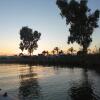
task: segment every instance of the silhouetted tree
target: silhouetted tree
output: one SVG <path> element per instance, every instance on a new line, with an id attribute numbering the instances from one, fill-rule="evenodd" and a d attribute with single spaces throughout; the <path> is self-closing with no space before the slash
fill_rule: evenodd
<path id="1" fill-rule="evenodd" d="M 45 56 L 49 54 L 49 52 L 44 50 L 43 52 L 42 50 L 42 54 Z"/>
<path id="2" fill-rule="evenodd" d="M 49 55 L 49 51 L 46 51 L 46 54 Z"/>
<path id="3" fill-rule="evenodd" d="M 45 57 L 46 54 L 46 51 L 44 51 L 46 50 L 42 51 L 42 53 Z"/>
<path id="4" fill-rule="evenodd" d="M 20 47 L 19 47 L 23 53 L 24 47 L 24 46 L 22 42 L 20 43 Z"/>
<path id="5" fill-rule="evenodd" d="M 37 50 L 38 44 L 37 46 L 37 41 L 40 39 L 41 33 L 37 32 L 39 31 L 34 31 L 33 33 L 32 29 L 25 26 L 26 27 L 22 27 L 22 29 L 20 31 L 20 37 L 21 41 L 20 46 L 19 48 L 23 51 L 24 50 L 28 50 L 28 51 L 30 55 L 31 57 L 31 55 L 36 48 Z"/>
<path id="6" fill-rule="evenodd" d="M 100 47 L 99 49 L 99 55 L 100 53 Z"/>
<path id="7" fill-rule="evenodd" d="M 78 1 L 74 0 L 70 0 L 68 3 L 68 0 L 57 0 L 57 2 L 56 3 L 61 11 L 61 16 L 66 18 L 66 24 L 69 25 L 70 25 L 69 32 L 70 30 L 70 36 L 68 38 L 68 45 L 69 43 L 73 43 L 75 42 L 79 44 L 81 47 L 82 45 L 83 50 L 82 51 L 86 53 L 87 53 L 87 49 L 92 41 L 92 37 L 91 36 L 94 30 L 94 28 L 97 28 L 98 27 L 98 23 L 100 11 L 98 10 L 94 11 L 96 12 L 91 13 L 91 9 L 88 8 L 87 4 L 88 0 L 78 0 L 80 1 L 76 0 Z"/>
<path id="8" fill-rule="evenodd" d="M 68 49 L 69 53 L 70 51 L 72 55 L 74 51 L 75 51 L 73 47 L 71 47 Z"/>
<path id="9" fill-rule="evenodd" d="M 54 54 L 53 55 L 55 54 L 55 50 L 50 51 Z"/>
<path id="10" fill-rule="evenodd" d="M 59 51 L 59 47 L 55 47 L 54 49 L 57 53 L 58 55 Z"/>
<path id="11" fill-rule="evenodd" d="M 63 50 L 61 50 L 60 49 L 59 54 L 64 54 Z"/>

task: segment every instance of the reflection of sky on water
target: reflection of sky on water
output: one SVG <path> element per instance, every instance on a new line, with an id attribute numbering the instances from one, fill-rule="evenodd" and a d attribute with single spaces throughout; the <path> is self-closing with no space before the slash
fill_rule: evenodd
<path id="1" fill-rule="evenodd" d="M 30 99 L 28 100 L 33 100 L 34 97 L 34 100 L 71 100 L 75 100 L 77 92 L 80 100 L 80 96 L 87 96 L 88 100 L 89 100 L 92 98 L 95 100 L 97 100 L 94 98 L 98 98 L 96 99 L 99 100 L 100 92 L 100 74 L 92 70 L 85 70 L 81 68 L 69 68 L 51 67 L 36 66 L 20 65 L 12 65 L 8 64 L 8 65 L 1 64 L 0 67 L 0 88 L 1 88 L 9 93 L 9 95 L 12 95 L 16 97 L 19 97 L 19 100 Z"/>

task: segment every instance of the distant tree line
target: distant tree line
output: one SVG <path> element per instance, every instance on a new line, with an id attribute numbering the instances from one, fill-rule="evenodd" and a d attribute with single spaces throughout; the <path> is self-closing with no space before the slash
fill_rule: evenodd
<path id="1" fill-rule="evenodd" d="M 93 12 L 91 12 L 91 9 L 87 7 L 88 0 L 69 0 L 71 1 L 67 0 L 57 0 L 56 3 L 61 12 L 60 13 L 61 16 L 66 19 L 66 25 L 70 25 L 69 32 L 70 32 L 70 36 L 68 38 L 68 44 L 76 42 L 77 43 L 82 47 L 82 50 L 78 52 L 80 53 L 87 54 L 88 50 L 89 50 L 88 48 L 90 45 L 92 41 L 92 35 L 94 31 L 95 28 L 99 27 L 98 24 L 100 12 L 98 9 Z M 22 51 L 27 50 L 30 55 L 31 56 L 33 52 L 33 51 L 37 49 L 38 45 L 37 43 L 41 36 L 41 33 L 37 31 L 32 32 L 34 31 L 32 29 L 27 27 L 28 26 L 24 26 L 20 31 L 20 38 L 21 42 L 20 43 L 20 47 L 19 47 Z M 56 46 L 53 51 L 52 49 L 53 56 L 56 52 L 56 54 L 64 54 L 64 52 L 63 50 L 59 50 L 58 46 L 57 48 Z M 72 55 L 74 51 L 75 52 L 74 48 L 72 47 L 67 50 L 69 51 Z M 48 55 L 49 53 L 49 52 L 44 50 L 42 53 L 44 55 Z"/>

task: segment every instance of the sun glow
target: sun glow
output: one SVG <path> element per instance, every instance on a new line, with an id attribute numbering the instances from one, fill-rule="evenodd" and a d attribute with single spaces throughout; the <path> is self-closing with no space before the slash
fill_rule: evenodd
<path id="1" fill-rule="evenodd" d="M 19 54 L 19 51 L 12 49 L 0 49 L 0 55 L 2 56 L 6 56 Z"/>

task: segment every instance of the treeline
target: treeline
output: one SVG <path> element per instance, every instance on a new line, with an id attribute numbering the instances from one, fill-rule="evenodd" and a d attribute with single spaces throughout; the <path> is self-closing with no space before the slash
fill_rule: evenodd
<path id="1" fill-rule="evenodd" d="M 76 67 L 74 66 L 79 67 L 77 66 L 91 67 L 91 68 L 95 66 L 95 68 L 99 68 L 100 64 L 100 54 L 90 54 L 86 55 L 54 55 L 56 56 L 52 55 L 44 56 L 45 55 L 31 56 L 14 56 L 4 57 L 0 57 L 0 63 L 11 63 L 15 64 L 14 63 L 23 64 L 27 64 L 40 65 L 38 64 L 43 65 L 57 65 L 64 66 L 62 65 L 66 66 L 64 65 L 70 65 Z"/>
<path id="2" fill-rule="evenodd" d="M 62 18 L 65 18 L 66 24 L 67 25 L 69 25 L 69 31 L 70 35 L 68 37 L 68 44 L 73 43 L 71 44 L 75 43 L 79 44 L 82 48 L 83 49 L 78 52 L 78 53 L 82 54 L 86 54 L 88 53 L 88 49 L 90 45 L 92 42 L 92 35 L 95 29 L 99 27 L 99 24 L 98 24 L 100 16 L 100 10 L 96 9 L 96 10 L 92 12 L 92 11 L 88 6 L 88 0 L 69 0 L 71 1 L 67 0 L 56 0 L 56 4 L 60 11 L 60 14 Z M 20 45 L 19 47 L 23 53 L 24 50 L 27 50 L 30 56 L 31 56 L 35 49 L 36 50 L 38 47 L 38 43 L 36 43 L 40 40 L 41 34 L 41 33 L 36 30 L 34 31 L 30 28 L 29 28 L 26 26 L 25 26 L 20 29 Z M 54 51 L 52 51 L 53 53 L 57 52 L 57 55 L 59 49 L 56 47 Z M 75 51 L 73 50 L 75 49 L 71 48 L 68 50 L 72 53 Z M 48 53 L 47 51 L 43 51 L 42 53 L 47 55 Z M 63 52 L 64 51 L 60 51 L 59 53 L 62 54 Z"/>

